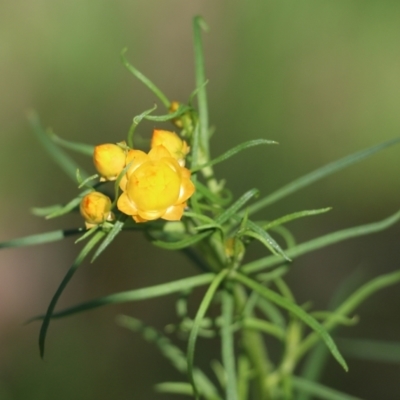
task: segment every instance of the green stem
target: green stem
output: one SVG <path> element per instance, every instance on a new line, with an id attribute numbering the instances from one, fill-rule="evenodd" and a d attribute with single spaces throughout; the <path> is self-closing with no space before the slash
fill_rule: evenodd
<path id="1" fill-rule="evenodd" d="M 255 398 L 258 400 L 267 400 L 271 399 L 270 393 L 266 384 L 269 373 L 271 368 L 267 351 L 261 334 L 254 330 L 243 329 L 241 334 L 242 344 L 250 363 L 255 371 Z M 234 293 L 237 310 L 243 310 L 247 301 L 247 295 L 242 285 L 236 284 L 234 287 Z"/>
<path id="2" fill-rule="evenodd" d="M 209 160 L 208 125 L 208 112 L 207 95 L 205 85 L 206 80 L 205 75 L 205 71 L 203 49 L 201 33 L 202 28 L 206 27 L 204 20 L 199 16 L 194 17 L 193 26 L 194 49 L 195 57 L 195 74 L 197 93 L 199 112 L 200 134 L 200 145 L 204 153 L 205 159 Z"/>
<path id="3" fill-rule="evenodd" d="M 226 400 L 238 400 L 237 393 L 237 386 L 235 360 L 234 342 L 232 326 L 233 322 L 233 318 L 234 304 L 232 296 L 226 288 L 222 293 L 222 325 L 221 329 L 222 351 L 222 358 L 224 367 L 226 374 Z"/>
<path id="4" fill-rule="evenodd" d="M 206 82 L 204 60 L 201 32 L 202 29 L 208 29 L 204 21 L 200 16 L 196 16 L 193 21 L 194 54 L 195 56 L 195 74 L 197 94 L 199 113 L 199 131 L 198 154 L 196 155 L 197 165 L 207 164 L 210 160 L 209 141 L 210 136 L 209 131 L 208 106 L 207 99 Z M 210 165 L 201 169 L 203 175 L 207 182 L 209 189 L 214 193 L 218 193 L 220 189 L 218 184 L 214 176 L 213 168 Z"/>

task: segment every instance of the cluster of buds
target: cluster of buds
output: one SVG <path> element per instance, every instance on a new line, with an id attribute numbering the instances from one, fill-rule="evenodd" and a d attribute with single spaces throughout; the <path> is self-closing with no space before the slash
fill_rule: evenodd
<path id="1" fill-rule="evenodd" d="M 151 142 L 151 148 L 148 153 L 116 144 L 103 144 L 96 147 L 94 153 L 94 164 L 103 181 L 114 181 L 125 169 L 125 173 L 121 178 L 119 184 L 122 193 L 118 199 L 117 204 L 118 211 L 130 216 L 137 222 L 144 222 L 161 218 L 170 221 L 176 221 L 181 219 L 188 199 L 194 192 L 195 188 L 190 179 L 190 172 L 185 166 L 185 158 L 190 150 L 186 142 L 182 140 L 173 132 L 161 130 L 154 130 Z M 81 206 L 81 214 L 84 218 L 88 227 L 102 223 L 113 218 L 111 211 L 111 200 L 106 196 L 98 192 L 91 192 L 82 199 Z"/>

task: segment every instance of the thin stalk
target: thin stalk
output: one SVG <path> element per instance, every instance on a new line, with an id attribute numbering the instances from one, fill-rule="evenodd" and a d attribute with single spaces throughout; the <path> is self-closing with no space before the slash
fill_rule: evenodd
<path id="1" fill-rule="evenodd" d="M 203 47 L 201 33 L 202 29 L 208 29 L 204 21 L 200 16 L 196 16 L 193 21 L 194 57 L 195 55 L 195 75 L 199 113 L 199 144 L 197 157 L 197 165 L 207 164 L 210 160 L 209 141 L 210 136 L 209 131 L 208 106 L 207 99 L 206 83 Z M 209 189 L 214 193 L 218 193 L 220 188 L 214 176 L 213 168 L 209 166 L 202 168 L 201 171 L 207 182 Z"/>
<path id="2" fill-rule="evenodd" d="M 254 386 L 255 398 L 259 400 L 270 400 L 271 398 L 268 388 L 266 384 L 268 375 L 269 375 L 271 367 L 268 355 L 262 336 L 259 332 L 253 330 L 243 329 L 241 335 L 242 344 L 252 367 L 254 371 Z M 247 295 L 242 285 L 236 284 L 234 287 L 234 293 L 236 306 L 239 310 L 243 310 L 247 301 Z"/>
<path id="3" fill-rule="evenodd" d="M 234 337 L 232 327 L 233 321 L 234 303 L 232 295 L 225 289 L 222 293 L 222 325 L 221 329 L 222 351 L 222 359 L 226 375 L 226 400 L 238 400 L 237 393 L 237 386 L 235 360 Z"/>

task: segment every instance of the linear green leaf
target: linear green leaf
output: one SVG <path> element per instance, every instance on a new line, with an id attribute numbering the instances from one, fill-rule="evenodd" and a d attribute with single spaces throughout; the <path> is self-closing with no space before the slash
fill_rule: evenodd
<path id="1" fill-rule="evenodd" d="M 70 280 L 84 259 L 87 255 L 97 243 L 104 236 L 104 232 L 100 232 L 102 231 L 96 233 L 81 251 L 63 279 L 50 302 L 45 316 L 44 316 L 39 336 L 39 344 L 40 354 L 43 359 L 44 354 L 45 342 L 47 332 L 54 309 L 60 296 Z"/>
<path id="2" fill-rule="evenodd" d="M 50 219 L 55 218 L 68 213 L 78 207 L 83 197 L 93 191 L 92 189 L 87 189 L 82 192 L 76 197 L 60 208 L 56 209 L 52 212 L 50 214 L 46 215 L 46 219 Z"/>
<path id="3" fill-rule="evenodd" d="M 51 140 L 49 136 L 42 127 L 38 115 L 33 111 L 28 114 L 28 119 L 30 123 L 37 138 L 44 147 L 50 156 L 73 181 L 76 182 L 76 171 L 78 168 L 81 172 L 81 176 L 85 179 L 89 176 L 81 167 L 61 149 Z"/>
<path id="4" fill-rule="evenodd" d="M 203 196 L 208 199 L 211 203 L 216 204 L 221 206 L 225 206 L 231 202 L 232 200 L 232 195 L 230 191 L 226 190 L 226 197 L 221 197 L 220 195 L 221 193 L 217 195 L 210 191 L 207 187 L 197 180 L 195 181 L 196 191 L 198 192 Z"/>
<path id="5" fill-rule="evenodd" d="M 262 296 L 294 314 L 306 324 L 323 340 L 333 356 L 346 371 L 349 370 L 345 361 L 338 350 L 336 345 L 326 329 L 316 320 L 296 304 L 279 295 L 273 291 L 267 288 L 250 278 L 238 272 L 235 272 L 231 274 L 232 278 L 254 290 Z"/>
<path id="6" fill-rule="evenodd" d="M 337 231 L 320 237 L 298 245 L 285 251 L 286 255 L 292 259 L 315 250 L 343 241 L 349 239 L 382 231 L 392 226 L 400 220 L 400 211 L 399 211 L 389 217 L 380 221 Z M 281 259 L 275 256 L 268 256 L 249 263 L 242 266 L 242 270 L 247 273 L 251 273 L 259 271 L 263 269 L 272 267 L 281 263 Z"/>
<path id="7" fill-rule="evenodd" d="M 259 226 L 248 219 L 247 224 L 248 229 L 242 234 L 253 237 L 258 240 L 262 243 L 274 254 L 279 255 L 287 261 L 291 262 L 291 260 L 275 240 L 264 230 Z"/>
<path id="8" fill-rule="evenodd" d="M 83 143 L 70 141 L 64 139 L 60 137 L 53 132 L 52 131 L 48 131 L 47 133 L 52 141 L 58 145 L 81 154 L 92 157 L 93 156 L 94 148 L 95 146 Z"/>
<path id="9" fill-rule="evenodd" d="M 361 400 L 360 398 L 349 395 L 328 387 L 324 385 L 307 380 L 299 377 L 293 376 L 292 381 L 294 388 L 301 392 L 305 392 L 318 397 L 318 399 L 327 400 Z"/>
<path id="10" fill-rule="evenodd" d="M 194 355 L 196 342 L 201 323 L 214 296 L 219 286 L 228 274 L 229 270 L 222 270 L 219 274 L 215 276 L 204 297 L 200 305 L 195 318 L 192 329 L 191 329 L 188 341 L 187 353 L 188 373 L 189 380 L 193 388 L 194 393 L 198 398 L 198 391 L 194 377 L 193 373 L 194 367 Z"/>
<path id="11" fill-rule="evenodd" d="M 196 172 L 204 168 L 212 166 L 224 161 L 238 153 L 248 148 L 260 145 L 273 144 L 278 144 L 277 142 L 269 140 L 263 139 L 257 139 L 255 140 L 251 140 L 238 145 L 219 156 L 208 162 L 204 164 L 195 167 L 191 169 L 192 173 Z"/>
<path id="12" fill-rule="evenodd" d="M 341 348 L 343 353 L 350 357 L 365 360 L 400 364 L 400 342 L 360 339 L 338 338 L 337 342 Z"/>
<path id="13" fill-rule="evenodd" d="M 121 60 L 123 64 L 127 69 L 130 72 L 139 80 L 151 91 L 156 95 L 166 108 L 170 108 L 170 102 L 161 90 L 149 79 L 129 63 L 125 57 L 125 53 L 128 52 L 126 48 L 121 51 Z"/>
<path id="14" fill-rule="evenodd" d="M 107 235 L 100 245 L 96 250 L 91 260 L 92 264 L 96 259 L 111 243 L 120 232 L 121 232 L 125 222 L 127 216 L 123 215 L 119 220 L 115 222 L 112 228 L 107 234 Z"/>
<path id="15" fill-rule="evenodd" d="M 193 235 L 179 241 L 175 242 L 169 242 L 158 240 L 153 241 L 152 243 L 157 246 L 166 249 L 170 250 L 174 250 L 183 249 L 196 243 L 202 240 L 213 233 L 213 231 L 209 230 L 211 231 L 202 232 L 198 234 Z"/>
<path id="16" fill-rule="evenodd" d="M 164 357 L 168 359 L 175 368 L 180 372 L 186 374 L 188 367 L 186 358 L 181 349 L 172 344 L 170 340 L 155 329 L 134 318 L 123 315 L 117 316 L 117 322 L 122 326 L 135 332 L 140 332 L 146 340 L 156 345 Z M 195 368 L 193 372 L 197 384 L 202 395 L 208 400 L 221 400 L 214 385 L 200 369 Z M 190 387 L 193 393 L 192 385 Z"/>
<path id="17" fill-rule="evenodd" d="M 271 204 L 305 187 L 325 177 L 341 170 L 365 159 L 384 149 L 397 144 L 400 142 L 400 138 L 396 138 L 363 150 L 350 155 L 328 164 L 316 170 L 297 179 L 286 185 L 262 199 L 261 199 L 249 207 L 249 215 L 254 213 Z"/>
<path id="18" fill-rule="evenodd" d="M 228 208 L 215 219 L 215 223 L 222 224 L 228 221 L 229 219 L 237 214 L 238 210 L 240 210 L 248 201 L 259 193 L 258 189 L 251 189 L 245 193 Z"/>
<path id="19" fill-rule="evenodd" d="M 70 236 L 80 234 L 83 230 L 83 228 L 77 228 L 75 229 L 59 230 L 38 234 L 23 237 L 7 241 L 1 242 L 0 245 L 0 249 L 22 247 L 43 244 L 58 241 Z"/>
<path id="20" fill-rule="evenodd" d="M 31 210 L 30 210 L 33 215 L 40 217 L 45 217 L 50 214 L 57 212 L 63 209 L 63 205 L 58 204 L 54 205 L 45 207 L 32 207 Z"/>
<path id="21" fill-rule="evenodd" d="M 193 394 L 193 390 L 192 386 L 188 383 L 184 382 L 164 382 L 155 385 L 155 389 L 157 392 L 166 393 L 170 393 L 184 395 L 192 396 Z"/>
<path id="22" fill-rule="evenodd" d="M 400 283 L 400 271 L 395 271 L 395 272 L 379 276 L 373 279 L 362 286 L 352 294 L 334 311 L 334 315 L 326 320 L 323 325 L 326 330 L 330 330 L 338 325 L 337 315 L 347 315 L 374 293 L 389 286 Z M 318 338 L 312 332 L 302 343 L 298 348 L 297 353 L 297 359 L 301 358 L 303 354 L 307 352 L 314 344 L 318 342 Z"/>
<path id="23" fill-rule="evenodd" d="M 175 281 L 138 289 L 130 290 L 112 294 L 107 296 L 100 297 L 54 313 L 51 315 L 53 319 L 66 317 L 74 314 L 104 306 L 148 299 L 167 295 L 211 283 L 216 274 L 208 273 L 196 276 L 182 279 Z M 39 316 L 32 319 L 33 320 L 38 320 L 43 319 L 44 316 Z"/>
<path id="24" fill-rule="evenodd" d="M 296 219 L 310 216 L 317 215 L 328 212 L 333 208 L 329 207 L 327 208 L 311 210 L 306 210 L 289 214 L 285 216 L 279 218 L 275 220 L 262 225 L 263 229 L 267 230 L 277 226 L 279 226 L 286 223 Z"/>

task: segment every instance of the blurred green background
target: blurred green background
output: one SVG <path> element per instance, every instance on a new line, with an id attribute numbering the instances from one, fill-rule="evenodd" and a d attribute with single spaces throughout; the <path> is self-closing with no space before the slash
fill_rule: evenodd
<path id="1" fill-rule="evenodd" d="M 186 0 L 108 1 L 0 0 L 0 149 L 1 187 L 0 240 L 82 224 L 78 215 L 47 221 L 31 216 L 29 208 L 63 202 L 76 194 L 76 186 L 55 166 L 35 140 L 24 116 L 32 108 L 38 111 L 44 124 L 64 138 L 90 143 L 115 142 L 124 139 L 133 116 L 153 106 L 155 98 L 123 68 L 118 57 L 122 48 L 128 47 L 128 59 L 156 83 L 170 98 L 185 101 L 194 88 L 191 18 L 200 13 L 212 28 L 204 37 L 211 123 L 217 128 L 212 143 L 214 156 L 245 140 L 261 137 L 278 141 L 281 145 L 251 149 L 216 168 L 236 195 L 256 186 L 265 194 L 322 165 L 353 152 L 400 135 L 400 2 L 390 0 L 282 1 Z M 175 320 L 173 297 L 93 311 L 51 324 L 44 363 L 39 357 L 37 343 L 39 324 L 22 325 L 30 316 L 42 313 L 78 250 L 70 238 L 64 242 L 0 253 L 0 400 L 58 400 L 155 399 L 152 384 L 166 380 L 183 380 L 151 345 L 114 324 L 115 315 L 124 311 L 160 328 Z M 400 195 L 398 176 L 400 148 L 392 148 L 352 168 L 336 174 L 260 213 L 267 220 L 293 211 L 332 206 L 331 213 L 290 224 L 300 242 L 330 231 L 381 219 L 397 211 Z M 194 274 L 196 270 L 182 255 L 154 249 L 139 235 L 123 234 L 93 266 L 88 263 L 77 273 L 60 301 L 60 308 L 109 293 L 163 282 Z M 368 278 L 399 267 L 399 227 L 393 227 L 385 233 L 344 243 L 296 260 L 288 278 L 299 302 L 312 301 L 316 309 L 324 308 L 341 281 L 361 268 Z M 323 377 L 325 383 L 366 399 L 397 399 L 400 392 L 399 365 L 350 360 L 350 372 L 346 374 L 332 361 Z M 400 289 L 391 288 L 367 301 L 359 310 L 361 323 L 345 332 L 348 336 L 392 340 L 400 339 Z M 211 352 L 198 359 L 218 357 L 218 348 L 212 342 L 204 344 Z M 155 124 L 145 123 L 139 128 L 141 136 L 148 138 Z M 266 252 L 256 246 L 249 259 Z M 198 296 L 194 296 L 190 312 L 194 312 Z M 89 169 L 91 160 L 82 160 Z"/>

